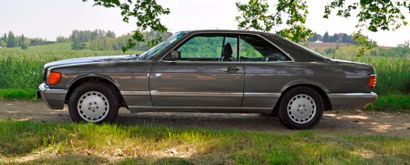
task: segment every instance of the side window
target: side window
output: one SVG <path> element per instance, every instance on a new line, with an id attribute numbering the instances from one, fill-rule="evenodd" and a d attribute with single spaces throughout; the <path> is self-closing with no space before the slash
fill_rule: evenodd
<path id="1" fill-rule="evenodd" d="M 243 61 L 261 62 L 268 61 L 290 61 L 292 60 L 281 51 L 265 40 L 261 38 L 256 36 L 246 35 L 242 35 L 240 38 L 240 60 Z"/>
<path id="2" fill-rule="evenodd" d="M 176 50 L 180 52 L 180 60 L 183 61 L 217 61 L 220 59 L 222 51 L 223 36 L 197 36 L 190 39 L 180 47 Z"/>
<path id="3" fill-rule="evenodd" d="M 179 54 L 178 61 L 216 61 L 214 62 L 221 61 L 237 61 L 238 57 L 238 37 L 233 36 L 213 35 L 206 35 L 202 36 L 195 36 L 191 38 L 176 50 Z"/>

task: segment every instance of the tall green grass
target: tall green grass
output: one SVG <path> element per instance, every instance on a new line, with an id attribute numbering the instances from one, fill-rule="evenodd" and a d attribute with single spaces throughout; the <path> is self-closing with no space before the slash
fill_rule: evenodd
<path id="1" fill-rule="evenodd" d="M 16 89 L 27 88 L 36 89 L 42 81 L 42 73 L 44 64 L 54 61 L 58 60 L 91 56 L 96 56 L 111 55 L 124 54 L 120 51 L 103 51 L 81 50 L 79 51 L 75 50 L 71 50 L 70 43 L 64 43 L 62 44 L 56 44 L 40 46 L 31 47 L 27 50 L 23 50 L 18 48 L 8 49 L 6 48 L 0 49 L 0 89 L 7 89 L 11 88 Z M 127 54 L 131 54 L 131 52 Z"/>
<path id="2" fill-rule="evenodd" d="M 0 93 L 0 98 L 19 98 L 18 95 L 14 95 L 9 92 L 4 92 L 8 89 L 29 89 L 36 90 L 38 86 L 42 81 L 42 77 L 43 65 L 48 62 L 64 59 L 92 56 L 123 54 L 121 51 L 115 51 L 71 50 L 70 43 L 63 43 L 61 44 L 55 44 L 31 47 L 27 50 L 22 50 L 18 48 L 8 49 L 6 48 L 0 49 L 0 89 L 4 89 Z M 328 54 L 328 56 L 343 59 L 362 62 L 373 65 L 377 73 L 377 86 L 375 90 L 380 96 L 385 96 L 389 95 L 396 96 L 407 96 L 410 92 L 410 56 L 400 58 L 398 57 L 372 56 L 369 54 L 363 57 L 359 58 L 355 56 L 357 53 L 357 47 L 351 46 L 337 48 L 333 54 Z M 28 94 L 24 95 L 20 95 L 25 99 L 31 96 Z M 401 108 L 410 109 L 408 106 L 396 106 Z M 389 105 L 389 102 L 377 105 Z M 381 106 L 376 106 L 376 109 L 382 109 Z M 135 53 L 134 51 L 127 54 Z M 401 104 L 405 105 L 409 104 Z"/>
<path id="3" fill-rule="evenodd" d="M 357 58 L 353 60 L 366 63 L 371 65 L 375 68 L 377 75 L 377 85 L 374 91 L 382 95 L 391 94 L 410 94 L 410 54 L 408 58 L 401 58 L 375 57 L 371 57 Z"/>

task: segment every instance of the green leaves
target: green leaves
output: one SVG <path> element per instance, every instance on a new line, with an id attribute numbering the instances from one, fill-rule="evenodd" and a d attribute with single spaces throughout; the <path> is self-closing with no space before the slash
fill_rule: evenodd
<path id="1" fill-rule="evenodd" d="M 241 13 L 241 16 L 237 16 L 236 19 L 239 23 L 239 27 L 247 30 L 252 29 L 266 31 L 270 31 L 273 25 L 273 22 L 271 17 L 268 13 L 269 6 L 266 2 L 266 0 L 248 0 L 250 1 L 246 4 L 236 3 L 237 8 L 238 8 Z"/>
<path id="2" fill-rule="evenodd" d="M 286 25 L 288 27 L 277 31 L 277 34 L 296 42 L 302 42 L 307 41 L 308 37 L 312 35 L 312 31 L 305 26 L 307 14 L 308 14 L 308 7 L 305 0 L 279 0 L 274 13 L 269 13 L 269 3 L 265 0 L 249 0 L 249 2 L 245 4 L 239 3 L 235 3 L 241 15 L 236 17 L 236 19 L 239 23 L 238 26 L 240 29 L 253 30 L 267 31 L 271 31 L 273 27 L 277 28 L 282 25 Z"/>
<path id="3" fill-rule="evenodd" d="M 357 55 L 356 56 L 360 57 L 364 56 L 365 52 L 368 50 L 370 50 L 377 46 L 374 43 L 370 42 L 368 38 L 361 33 L 361 31 L 360 31 L 358 32 L 353 33 L 353 37 L 356 43 L 360 44 L 362 46 L 359 49 L 359 51 Z"/>
<path id="4" fill-rule="evenodd" d="M 406 26 L 408 23 L 405 16 L 402 14 L 400 9 L 410 8 L 410 5 L 407 0 L 398 1 L 382 0 L 359 0 L 359 2 L 355 2 L 350 4 L 345 3 L 345 0 L 333 0 L 330 4 L 325 6 L 324 18 L 329 18 L 329 16 L 332 12 L 332 10 L 337 10 L 336 15 L 346 17 L 346 18 L 350 17 L 352 12 L 358 10 L 356 16 L 359 19 L 355 27 L 358 28 L 359 32 L 355 34 L 355 41 L 361 45 L 361 47 L 357 56 L 363 56 L 365 51 L 372 49 L 373 45 L 369 42 L 368 42 L 367 38 L 360 34 L 360 30 L 361 31 L 365 29 L 372 32 L 384 31 L 395 30 L 402 26 Z"/>
<path id="5" fill-rule="evenodd" d="M 137 29 L 129 40 L 127 46 L 122 48 L 124 52 L 131 48 L 135 46 L 137 42 L 145 40 L 141 32 L 146 30 L 155 31 L 162 33 L 167 31 L 166 26 L 162 24 L 159 17 L 162 15 L 166 15 L 170 13 L 169 8 L 164 8 L 155 1 L 157 0 L 97 0 L 93 0 L 95 6 L 102 6 L 108 8 L 118 8 L 121 10 L 121 14 L 124 22 L 129 23 L 130 18 L 135 18 L 136 22 Z M 153 39 L 148 41 L 152 46 L 159 42 L 162 38 Z M 86 0 L 82 0 L 85 2 Z"/>
<path id="6" fill-rule="evenodd" d="M 308 7 L 306 4 L 307 0 L 277 0 L 274 13 L 269 13 L 269 3 L 265 0 L 249 0 L 249 2 L 245 4 L 238 3 L 236 4 L 240 14 L 236 19 L 239 22 L 238 27 L 241 29 L 249 29 L 265 31 L 271 31 L 274 27 L 277 34 L 296 42 L 304 42 L 312 35 L 312 31 L 305 26 L 308 12 Z M 334 11 L 337 16 L 349 18 L 356 13 L 358 20 L 356 27 L 360 32 L 365 29 L 372 32 L 394 30 L 399 28 L 408 24 L 406 18 L 401 11 L 401 9 L 410 10 L 410 4 L 409 0 L 398 0 L 394 1 L 386 0 L 357 0 L 353 1 L 341 0 L 331 0 L 329 4 L 326 5 L 323 17 L 328 18 Z M 363 39 L 362 35 L 357 35 L 356 42 L 360 43 L 362 47 L 358 56 L 364 53 L 365 50 L 371 49 L 371 42 L 370 44 L 365 36 Z M 276 28 L 283 28 L 278 31 Z"/>
<path id="7" fill-rule="evenodd" d="M 400 9 L 410 8 L 408 0 L 395 1 L 385 0 L 357 0 L 360 2 L 349 3 L 351 4 L 346 3 L 345 0 L 333 0 L 330 4 L 326 5 L 325 8 L 324 18 L 329 18 L 329 16 L 333 10 L 336 10 L 336 15 L 346 17 L 346 18 L 351 16 L 353 11 L 357 11 L 356 17 L 358 18 L 358 22 L 356 26 L 360 30 L 366 29 L 372 32 L 376 32 L 381 30 L 386 31 L 391 30 L 395 30 L 399 28 L 404 25 L 408 24 L 405 17 Z"/>

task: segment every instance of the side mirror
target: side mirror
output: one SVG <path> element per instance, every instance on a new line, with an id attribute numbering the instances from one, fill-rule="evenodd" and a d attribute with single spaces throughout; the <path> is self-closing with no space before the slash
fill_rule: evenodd
<path id="1" fill-rule="evenodd" d="M 181 59 L 180 58 L 180 52 L 175 50 L 173 50 L 168 57 L 168 60 L 173 61 Z"/>

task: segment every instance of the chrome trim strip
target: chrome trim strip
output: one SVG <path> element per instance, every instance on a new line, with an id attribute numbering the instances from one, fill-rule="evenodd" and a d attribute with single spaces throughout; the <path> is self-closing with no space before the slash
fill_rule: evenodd
<path id="1" fill-rule="evenodd" d="M 245 109 L 243 110 L 250 109 L 259 109 L 272 110 L 272 107 L 226 107 L 208 106 L 129 106 L 129 108 L 134 108 L 132 109 L 139 108 L 145 108 L 166 109 L 170 109 L 174 108 L 183 109 L 233 109 L 240 110 Z"/>
<path id="2" fill-rule="evenodd" d="M 50 89 L 49 86 L 44 83 L 42 83 L 39 87 L 39 89 L 40 91 L 45 93 L 48 94 L 61 94 L 63 95 L 67 94 L 68 90 L 64 89 Z"/>
<path id="3" fill-rule="evenodd" d="M 377 94 L 373 92 L 369 93 L 329 93 L 328 96 L 330 98 L 373 98 L 377 97 Z"/>
<path id="4" fill-rule="evenodd" d="M 346 78 L 367 78 L 370 76 L 366 75 L 346 75 Z"/>
<path id="5" fill-rule="evenodd" d="M 243 93 L 239 93 L 221 92 L 161 92 L 156 90 L 152 90 L 151 93 L 152 96 L 174 96 L 191 97 L 229 97 L 242 97 L 243 95 Z"/>
<path id="6" fill-rule="evenodd" d="M 122 91 L 120 92 L 122 95 L 129 96 L 147 96 L 149 95 L 149 91 Z"/>
<path id="7" fill-rule="evenodd" d="M 150 92 L 148 91 L 121 91 L 121 94 L 127 96 L 144 96 L 148 95 L 157 96 L 169 96 L 196 97 L 243 97 L 241 96 L 250 97 L 280 97 L 282 93 L 268 93 L 248 92 L 244 93 L 234 92 L 162 92 L 155 90 L 151 90 Z"/>
<path id="8" fill-rule="evenodd" d="M 244 92 L 244 97 L 280 97 L 281 95 L 281 93 L 258 93 L 246 92 L 245 94 Z"/>

